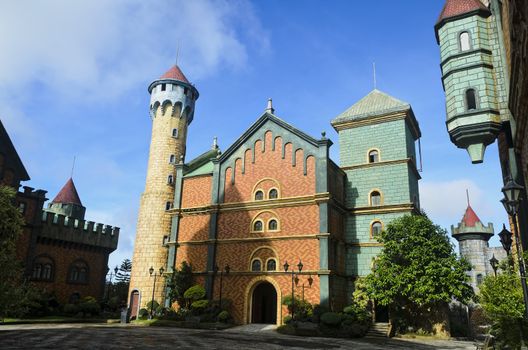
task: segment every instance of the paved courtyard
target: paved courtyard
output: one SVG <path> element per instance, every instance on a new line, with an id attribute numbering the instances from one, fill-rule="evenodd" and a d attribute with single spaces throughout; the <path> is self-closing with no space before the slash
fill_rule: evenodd
<path id="1" fill-rule="evenodd" d="M 394 339 L 335 339 L 285 336 L 272 331 L 260 332 L 210 331 L 173 328 L 121 326 L 117 325 L 53 324 L 35 325 L 0 326 L 0 342 L 2 350 L 7 349 L 158 349 L 162 348 L 183 349 L 226 349 L 233 350 L 242 349 L 246 350 L 259 349 L 271 350 L 278 349 L 347 349 L 362 350 L 393 349 L 425 350 L 434 349 L 475 349 L 474 343 L 455 341 L 436 341 L 422 342 Z"/>

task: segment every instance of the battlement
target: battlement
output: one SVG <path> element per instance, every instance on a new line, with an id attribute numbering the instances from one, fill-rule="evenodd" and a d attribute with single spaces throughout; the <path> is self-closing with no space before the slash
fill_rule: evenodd
<path id="1" fill-rule="evenodd" d="M 151 91 L 150 111 L 150 115 L 152 119 L 154 118 L 158 109 L 161 108 L 163 114 L 169 105 L 173 108 L 173 117 L 181 117 L 187 112 L 187 123 L 190 124 L 193 118 L 194 105 L 195 101 L 198 97 L 198 93 L 195 87 L 189 84 L 178 82 L 177 84 L 172 80 L 162 80 L 156 81 Z M 174 115 L 176 110 L 179 110 L 179 115 Z M 175 108 L 178 104 L 180 108 Z"/>
<path id="2" fill-rule="evenodd" d="M 67 216 L 43 210 L 41 219 L 42 223 L 42 229 L 40 235 L 42 237 L 69 242 L 104 248 L 108 249 L 112 251 L 116 249 L 119 237 L 120 228 L 91 221 L 77 219 Z"/>
<path id="3" fill-rule="evenodd" d="M 494 228 L 492 223 L 488 223 L 487 227 L 480 222 L 481 221 L 477 221 L 474 226 L 466 226 L 464 222 L 459 223 L 456 228 L 453 224 L 451 227 L 452 236 L 457 239 L 460 239 L 467 235 L 467 236 L 471 235 L 472 237 L 481 236 L 487 240 L 493 236 L 494 232 Z"/>
<path id="4" fill-rule="evenodd" d="M 41 189 L 35 190 L 34 189 L 34 188 L 27 186 L 23 186 L 23 192 L 20 192 L 23 194 L 28 197 L 39 198 L 43 200 L 46 200 L 45 196 L 47 192 L 47 191 Z"/>

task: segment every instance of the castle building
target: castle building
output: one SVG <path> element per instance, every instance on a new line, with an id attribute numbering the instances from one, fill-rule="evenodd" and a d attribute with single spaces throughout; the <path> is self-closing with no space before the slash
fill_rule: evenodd
<path id="1" fill-rule="evenodd" d="M 54 199 L 49 204 L 47 209 L 42 209 L 46 200 L 46 191 L 24 186 L 22 191 L 16 193 L 16 202 L 23 216 L 25 223 L 22 234 L 17 241 L 17 257 L 24 264 L 26 277 L 38 288 L 55 294 L 61 304 L 72 302 L 86 296 L 92 296 L 101 300 L 103 294 L 109 254 L 117 248 L 119 228 L 85 220 L 85 209 L 82 205 L 71 177 Z M 0 184 L 12 187 L 18 191 L 21 182 L 31 180 L 3 125 L 0 120 Z"/>
<path id="2" fill-rule="evenodd" d="M 489 247 L 488 241 L 494 234 L 493 224 L 484 225 L 469 204 L 461 221 L 457 226 L 451 226 L 452 237 L 458 240 L 460 256 L 466 258 L 472 266 L 472 270 L 467 272 L 470 278 L 470 283 L 476 292 L 486 275 L 493 275 L 494 272 L 489 260 L 493 257 L 499 261 L 506 259 L 506 253 L 502 247 Z"/>
<path id="3" fill-rule="evenodd" d="M 291 294 L 293 268 L 296 276 L 296 296 L 304 289 L 304 298 L 313 304 L 322 304 L 338 310 L 350 302 L 354 279 L 369 273 L 381 246 L 375 238 L 392 219 L 419 210 L 418 181 L 420 177 L 416 167 L 415 142 L 420 136 L 420 130 L 410 105 L 375 89 L 331 122 L 339 134 L 341 164 L 337 165 L 328 155 L 332 142 L 324 134 L 319 138 L 312 137 L 277 116 L 270 100 L 263 114 L 230 146 L 222 153 L 215 141 L 210 149 L 191 161 L 185 162 L 185 148 L 188 126 L 192 120 L 198 92 L 188 81 L 178 67 L 173 67 L 148 87 L 151 97 L 152 136 L 145 191 L 141 199 L 134 253 L 129 303 L 132 317 L 154 297 L 160 303 L 166 302 L 167 290 L 160 281 L 153 294 L 154 280 L 148 269 L 163 267 L 165 279 L 184 261 L 191 264 L 195 281 L 206 288 L 208 298 L 217 300 L 222 289 L 222 297 L 232 301 L 231 312 L 236 323 L 281 323 L 288 311 L 281 304 L 282 297 Z M 229 266 L 229 274 L 224 273 L 222 286 L 219 271 Z"/>
<path id="4" fill-rule="evenodd" d="M 473 163 L 483 163 L 485 147 L 498 140 L 500 164 L 504 184 L 511 177 L 519 184 L 526 187 L 528 171 L 528 108 L 525 101 L 528 97 L 528 80 L 525 78 L 528 60 L 526 49 L 528 38 L 528 8 L 525 0 L 446 0 L 435 27 L 437 41 L 440 47 L 442 82 L 446 97 L 447 127 L 451 140 L 456 146 L 467 150 Z M 523 249 L 528 249 L 528 201 L 524 190 L 518 216 L 518 221 Z M 495 190 L 500 191 L 501 183 Z"/>

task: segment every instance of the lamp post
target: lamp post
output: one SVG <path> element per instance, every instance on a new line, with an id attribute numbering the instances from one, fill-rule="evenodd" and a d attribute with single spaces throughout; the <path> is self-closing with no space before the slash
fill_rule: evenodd
<path id="1" fill-rule="evenodd" d="M 313 283 L 313 279 L 310 275 L 307 281 L 308 281 L 309 287 L 307 288 L 311 288 L 311 287 Z M 305 284 L 303 280 L 302 289 L 302 301 L 304 304 L 304 296 Z M 297 277 L 295 277 L 295 284 L 297 287 L 299 280 L 299 278 Z"/>
<path id="2" fill-rule="evenodd" d="M 154 318 L 153 317 L 153 307 L 155 291 L 156 283 L 156 277 L 159 276 L 161 277 L 163 275 L 164 269 L 165 268 L 161 267 L 159 269 L 159 275 L 155 272 L 153 267 L 151 266 L 150 270 L 149 268 L 149 273 L 151 277 L 154 277 L 153 286 L 153 288 L 151 302 L 150 319 Z"/>
<path id="3" fill-rule="evenodd" d="M 220 270 L 219 269 L 218 265 L 215 265 L 214 270 L 214 274 L 218 273 L 218 271 L 220 271 L 220 279 L 219 298 L 219 306 L 221 311 L 222 309 L 222 295 L 223 279 L 223 275 L 225 270 L 225 273 L 227 275 L 228 275 L 230 271 L 230 266 L 227 264 L 224 269 L 224 270 Z"/>
<path id="4" fill-rule="evenodd" d="M 113 269 L 114 273 L 110 272 L 109 275 L 109 279 L 105 285 L 105 299 L 107 302 L 109 298 L 110 300 L 112 281 L 113 277 L 117 276 L 118 268 L 117 266 Z"/>
<path id="5" fill-rule="evenodd" d="M 295 302 L 294 291 L 294 287 L 295 273 L 294 268 L 292 268 L 291 273 L 292 297 L 292 309 L 291 313 L 292 315 L 292 321 L 294 318 L 294 311 L 295 305 L 294 307 Z M 297 266 L 300 274 L 302 271 L 303 265 L 301 261 L 299 261 L 299 264 L 298 262 Z M 285 272 L 288 272 L 289 266 L 289 265 L 286 261 L 283 266 Z"/>
<path id="6" fill-rule="evenodd" d="M 495 258 L 494 253 L 492 257 L 489 261 L 491 266 L 494 272 L 495 277 L 497 276 L 497 272 L 499 261 Z"/>
<path id="7" fill-rule="evenodd" d="M 526 282 L 525 266 L 523 256 L 522 246 L 520 243 L 520 236 L 517 229 L 517 217 L 521 196 L 521 192 L 525 189 L 519 185 L 510 177 L 505 185 L 502 189 L 502 191 L 505 197 L 501 201 L 507 212 L 512 217 L 513 231 L 517 252 L 518 262 L 525 307 L 525 318 L 528 319 L 528 288 Z M 501 238 L 501 244 L 502 242 L 502 236 Z"/>
<path id="8" fill-rule="evenodd" d="M 502 245 L 504 250 L 506 251 L 508 256 L 510 255 L 511 246 L 513 242 L 512 237 L 512 233 L 506 229 L 505 224 L 503 224 L 503 228 L 501 232 L 498 234 Z"/>

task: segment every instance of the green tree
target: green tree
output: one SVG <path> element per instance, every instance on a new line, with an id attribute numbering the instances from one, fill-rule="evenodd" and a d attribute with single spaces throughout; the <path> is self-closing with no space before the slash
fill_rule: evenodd
<path id="1" fill-rule="evenodd" d="M 524 307 L 523 294 L 519 276 L 510 267 L 502 270 L 504 271 L 496 276 L 489 276 L 485 278 L 482 284 L 479 288 L 479 297 L 481 305 L 487 317 L 492 320 L 492 333 L 497 337 L 498 347 L 501 348 L 508 346 L 514 349 L 519 349 L 521 345 L 521 333 L 527 341 L 528 328 L 525 322 L 522 330 Z"/>
<path id="2" fill-rule="evenodd" d="M 186 303 L 184 296 L 184 294 L 193 284 L 192 267 L 185 260 L 181 264 L 179 269 L 174 269 L 172 276 L 167 285 L 170 290 L 169 295 L 170 300 L 171 304 L 176 301 L 177 301 L 180 307 L 184 307 Z"/>
<path id="3" fill-rule="evenodd" d="M 24 271 L 20 263 L 16 257 L 16 241 L 22 232 L 23 219 L 18 209 L 14 204 L 14 200 L 16 191 L 10 187 L 0 186 L 0 290 L 0 320 L 9 315 L 14 316 L 19 315 L 24 313 L 28 306 L 29 288 L 23 280 Z"/>
<path id="4" fill-rule="evenodd" d="M 119 268 L 115 278 L 116 282 L 122 282 L 128 284 L 129 284 L 130 280 L 130 276 L 132 265 L 130 259 L 124 259 L 121 264 Z"/>
<path id="5" fill-rule="evenodd" d="M 429 313 L 431 324 L 418 326 L 437 327 L 434 320 L 442 319 L 445 315 L 434 314 L 442 311 L 449 302 L 454 299 L 465 303 L 474 296 L 473 291 L 468 282 L 468 277 L 465 272 L 472 268 L 466 260 L 458 258 L 445 230 L 433 224 L 425 214 L 420 215 L 406 215 L 391 222 L 381 234 L 378 239 L 384 246 L 380 254 L 376 259 L 372 273 L 366 277 L 365 284 L 366 290 L 370 297 L 380 304 L 390 306 L 397 315 L 406 321 L 407 325 L 417 325 L 420 320 L 429 317 L 419 317 Z"/>

